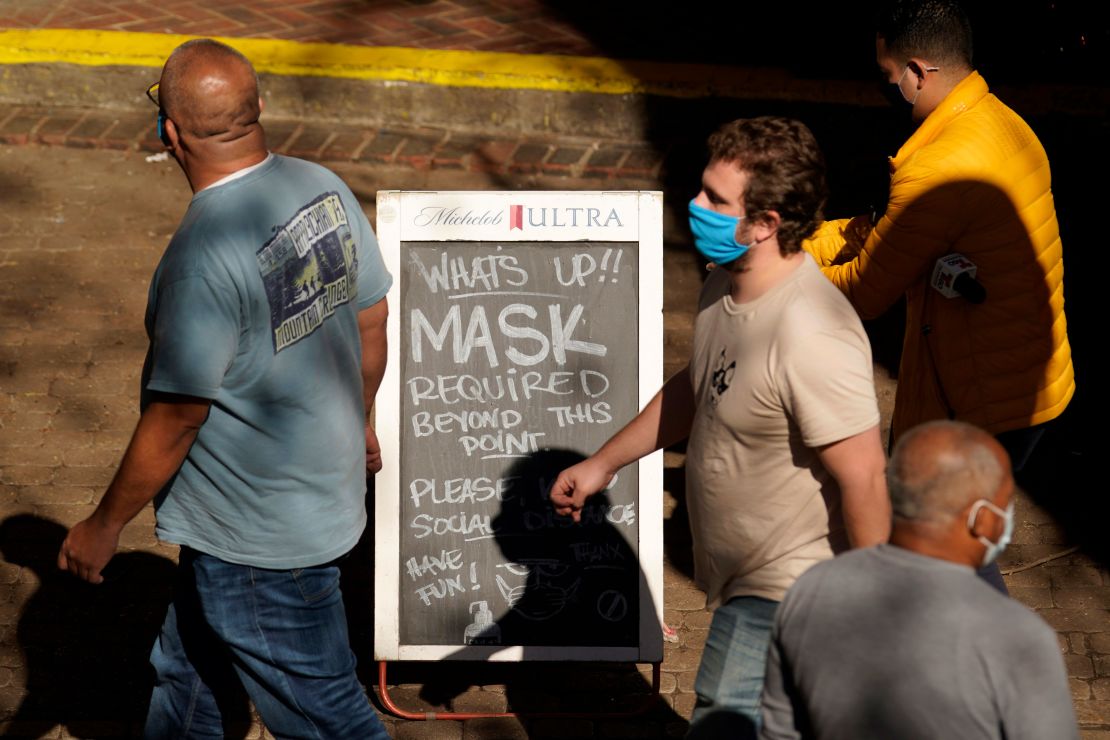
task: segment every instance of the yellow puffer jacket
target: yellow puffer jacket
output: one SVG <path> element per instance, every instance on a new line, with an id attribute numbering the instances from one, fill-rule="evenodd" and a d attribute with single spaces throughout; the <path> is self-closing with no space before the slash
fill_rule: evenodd
<path id="1" fill-rule="evenodd" d="M 1062 249 L 1051 190 L 1049 164 L 1043 147 L 1026 123 L 992 94 L 980 74 L 973 72 L 958 84 L 891 159 L 891 190 L 886 213 L 873 228 L 862 218 L 827 222 L 804 245 L 865 319 L 879 315 L 905 293 L 907 300 L 907 322 L 893 422 L 895 437 L 920 421 L 956 417 L 994 433 L 1031 426 L 1052 420 L 1063 411 L 1074 393 L 1074 377 L 1064 311 Z M 978 266 L 977 278 L 986 290 L 986 300 L 977 306 L 962 298 L 947 298 L 928 285 L 937 259 L 960 252 Z"/>

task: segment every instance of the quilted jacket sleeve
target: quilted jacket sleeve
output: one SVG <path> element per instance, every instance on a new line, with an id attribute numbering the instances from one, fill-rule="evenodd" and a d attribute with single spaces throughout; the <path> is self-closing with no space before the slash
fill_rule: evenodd
<path id="1" fill-rule="evenodd" d="M 827 277 L 845 293 L 862 318 L 873 318 L 881 314 L 931 269 L 936 259 L 946 254 L 963 210 L 961 187 L 955 184 L 939 185 L 944 179 L 935 176 L 930 170 L 919 166 L 901 168 L 892 180 L 887 211 L 862 242 L 858 254 L 839 264 L 818 261 Z M 831 249 L 826 243 L 818 246 L 826 253 Z"/>
<path id="2" fill-rule="evenodd" d="M 872 226 L 870 218 L 866 216 L 833 220 L 824 222 L 820 225 L 813 235 L 802 243 L 802 248 L 812 256 L 819 266 L 824 267 L 848 262 L 858 255 L 864 242 L 871 232 Z"/>

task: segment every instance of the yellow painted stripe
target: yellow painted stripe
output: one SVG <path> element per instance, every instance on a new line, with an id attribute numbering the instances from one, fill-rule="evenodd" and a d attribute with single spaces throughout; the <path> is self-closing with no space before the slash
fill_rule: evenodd
<path id="1" fill-rule="evenodd" d="M 616 94 L 647 93 L 677 97 L 739 94 L 744 74 L 735 67 L 614 60 L 595 57 L 413 49 L 398 47 L 376 47 L 263 39 L 219 38 L 248 56 L 260 73 L 422 83 L 441 86 L 541 90 Z M 0 64 L 59 63 L 96 66 L 110 65 L 160 68 L 172 50 L 192 36 L 111 31 L 47 29 L 49 30 L 0 30 Z"/>

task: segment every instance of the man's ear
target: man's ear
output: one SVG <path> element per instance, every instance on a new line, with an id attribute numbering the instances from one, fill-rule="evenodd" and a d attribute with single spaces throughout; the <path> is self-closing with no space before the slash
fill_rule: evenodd
<path id="1" fill-rule="evenodd" d="M 176 150 L 180 148 L 180 136 L 177 130 L 175 122 L 167 117 L 163 122 L 163 130 L 165 134 L 165 139 L 164 143 L 167 149 Z"/>
<path id="2" fill-rule="evenodd" d="M 264 101 L 260 96 L 258 99 L 259 109 L 259 113 L 261 114 L 264 110 L 265 106 Z"/>
<path id="3" fill-rule="evenodd" d="M 758 242 L 762 242 L 776 234 L 782 223 L 781 215 L 777 211 L 769 210 L 760 215 L 753 223 L 753 235 Z"/>
<path id="4" fill-rule="evenodd" d="M 929 69 L 933 69 L 933 65 L 922 59 L 918 58 L 911 58 L 907 63 L 911 73 L 917 78 L 917 83 L 915 87 L 919 90 L 924 85 Z"/>
<path id="5" fill-rule="evenodd" d="M 1001 517 L 992 510 L 986 507 L 981 507 L 978 512 L 971 528 L 971 533 L 976 537 L 985 537 L 992 541 L 997 541 L 1004 528 L 1004 523 Z"/>

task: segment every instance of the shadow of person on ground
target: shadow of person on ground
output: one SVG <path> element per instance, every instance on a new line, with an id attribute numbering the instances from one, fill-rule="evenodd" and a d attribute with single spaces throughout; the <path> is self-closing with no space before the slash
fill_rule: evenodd
<path id="1" fill-rule="evenodd" d="M 357 661 L 356 671 L 360 682 L 368 688 L 368 695 L 373 701 L 374 695 L 370 688 L 378 682 L 377 666 L 373 659 L 374 651 L 373 641 L 375 604 L 374 597 L 374 583 L 375 563 L 374 559 L 375 527 L 375 483 L 373 478 L 368 478 L 366 500 L 367 523 L 362 535 L 354 547 L 340 562 L 340 583 L 348 629 L 349 642 Z"/>
<path id="2" fill-rule="evenodd" d="M 509 710 L 523 714 L 533 737 L 558 728 L 558 719 L 547 718 L 539 728 L 528 721 L 527 714 L 548 713 L 572 714 L 591 713 L 627 713 L 642 707 L 650 698 L 650 685 L 630 660 L 603 664 L 559 659 L 559 649 L 589 648 L 602 655 L 606 648 L 624 648 L 634 653 L 639 647 L 641 624 L 651 639 L 661 640 L 661 619 L 654 609 L 642 614 L 639 599 L 649 589 L 635 549 L 620 531 L 628 526 L 633 506 L 614 504 L 605 492 L 591 497 L 583 511 L 581 524 L 555 514 L 548 498 L 549 488 L 559 471 L 584 459 L 583 455 L 567 450 L 544 450 L 517 461 L 507 474 L 513 479 L 512 496 L 507 495 L 491 525 L 504 562 L 495 566 L 501 600 L 486 606 L 498 617 L 463 637 L 470 643 L 430 669 L 419 697 L 428 704 L 446 706 L 474 685 L 503 685 Z M 670 707 L 658 700 L 645 714 L 630 718 L 666 724 L 685 722 Z M 522 646 L 520 664 L 484 662 L 492 645 Z"/>
<path id="3" fill-rule="evenodd" d="M 1067 541 L 1078 546 L 1104 568 L 1110 567 L 1110 540 L 1105 536 L 1103 524 L 1110 513 L 1110 504 L 1097 481 L 1096 462 L 1102 454 L 1100 446 L 1107 402 L 1105 355 L 1096 349 L 1104 343 L 1105 327 L 1103 296 L 1105 278 L 1110 262 L 1107 250 L 1090 247 L 1101 242 L 1105 228 L 1101 214 L 1105 207 L 1102 189 L 1089 187 L 1090 172 L 1105 172 L 1110 166 L 1110 153 L 1105 147 L 1090 147 L 1089 142 L 1104 140 L 1110 132 L 1110 123 L 1103 117 L 1096 119 L 1054 111 L 1026 117 L 1047 151 L 1052 168 L 1053 194 L 1064 253 L 1064 287 L 1068 337 L 1072 348 L 1076 379 L 1076 393 L 1065 412 L 1050 424 L 1025 469 L 1015 476 L 1018 484 L 1061 525 Z M 1023 556 L 1025 563 L 1036 558 Z"/>
<path id="4" fill-rule="evenodd" d="M 664 488 L 676 501 L 673 509 L 663 523 L 664 554 L 667 562 L 676 570 L 691 581 L 694 576 L 693 544 L 686 496 L 685 465 L 681 467 L 664 469 Z"/>
<path id="5" fill-rule="evenodd" d="M 73 736 L 87 738 L 117 738 L 139 734 L 151 695 L 153 675 L 148 658 L 172 594 L 175 566 L 168 558 L 141 552 L 119 553 L 104 571 L 104 582 L 98 586 L 89 584 L 57 569 L 56 557 L 67 530 L 62 524 L 33 515 L 19 514 L 0 522 L 0 549 L 5 560 L 32 572 L 39 587 L 27 598 L 14 633 L 24 657 L 26 696 L 11 718 L 11 732 L 18 736 L 41 737 L 60 724 Z M 24 574 L 24 584 L 34 582 Z"/>
<path id="6" fill-rule="evenodd" d="M 1076 545 L 1103 568 L 1110 568 L 1110 541 L 1105 535 L 1105 522 L 1110 514 L 1110 503 L 1096 482 L 1101 480 L 1095 468 L 1094 439 L 1091 435 L 1094 425 L 1093 418 L 1096 412 L 1084 404 L 1079 392 L 1065 412 L 1050 424 L 1023 469 L 1015 473 L 1015 481 L 1037 505 L 1049 513 L 1060 527 L 1067 542 Z M 1039 553 L 1018 557 L 1019 547 L 1011 546 L 1010 552 L 1003 555 L 1007 566 L 1020 566 L 1034 560 Z M 1065 549 L 1062 543 L 1050 549 L 1057 551 Z"/>

